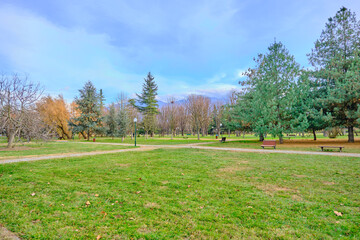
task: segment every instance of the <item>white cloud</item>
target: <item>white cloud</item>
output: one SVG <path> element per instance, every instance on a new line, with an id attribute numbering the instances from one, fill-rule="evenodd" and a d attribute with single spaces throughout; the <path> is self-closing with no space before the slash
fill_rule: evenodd
<path id="1" fill-rule="evenodd" d="M 105 34 L 92 34 L 81 28 L 68 29 L 57 26 L 46 20 L 29 12 L 6 5 L 0 5 L 0 14 L 1 18 L 0 25 L 0 55 L 4 56 L 12 66 L 11 71 L 17 71 L 29 73 L 32 80 L 42 82 L 49 92 L 58 92 L 68 86 L 73 95 L 83 84 L 86 80 L 91 80 L 100 88 L 106 87 L 115 90 L 131 91 L 141 86 L 142 76 L 135 74 L 126 74 L 117 66 L 121 66 L 123 60 L 117 48 L 110 44 L 111 38 Z"/>

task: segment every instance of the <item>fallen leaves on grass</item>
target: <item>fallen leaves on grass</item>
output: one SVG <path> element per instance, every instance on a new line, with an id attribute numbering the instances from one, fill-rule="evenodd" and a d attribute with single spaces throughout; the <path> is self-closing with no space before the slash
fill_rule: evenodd
<path id="1" fill-rule="evenodd" d="M 86 206 L 89 206 L 91 204 L 90 201 L 87 201 L 86 204 Z"/>
<path id="2" fill-rule="evenodd" d="M 103 216 L 104 214 L 103 219 L 106 217 L 107 213 L 105 211 L 101 211 L 101 213 Z"/>
<path id="3" fill-rule="evenodd" d="M 335 215 L 339 216 L 343 216 L 344 215 L 340 212 L 336 211 L 334 211 Z"/>
<path id="4" fill-rule="evenodd" d="M 99 197 L 99 194 L 96 194 L 93 196 L 98 197 Z"/>
<path id="5" fill-rule="evenodd" d="M 101 236 L 99 234 L 96 238 L 96 240 L 102 239 L 101 238 Z"/>
<path id="6" fill-rule="evenodd" d="M 33 192 L 32 194 L 31 192 L 31 196 L 35 196 L 37 194 Z"/>
<path id="7" fill-rule="evenodd" d="M 38 219 L 35 219 L 37 220 L 33 220 L 32 223 L 35 224 L 40 222 L 42 220 Z"/>

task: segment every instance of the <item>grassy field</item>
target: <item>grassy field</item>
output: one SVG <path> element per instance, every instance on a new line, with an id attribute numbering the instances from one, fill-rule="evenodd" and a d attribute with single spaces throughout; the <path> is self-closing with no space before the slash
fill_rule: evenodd
<path id="1" fill-rule="evenodd" d="M 68 159 L 50 160 L 0 165 L 0 222 L 24 239 L 96 239 L 98 235 L 103 239 L 167 239 L 171 238 L 214 239 L 246 238 L 255 239 L 360 239 L 360 158 L 277 154 L 239 153 L 190 149 L 159 149 L 147 152 L 134 152 Z"/>
<path id="2" fill-rule="evenodd" d="M 172 140 L 168 137 L 164 137 L 162 138 L 156 137 L 145 139 L 145 137 L 141 136 L 142 137 L 137 137 L 137 144 L 150 145 L 168 145 L 187 144 L 202 143 L 207 142 L 211 143 L 212 142 L 216 142 L 216 140 L 212 139 L 213 140 L 209 139 L 201 140 L 193 139 L 175 138 Z M 130 137 L 125 138 L 123 142 L 122 143 L 121 138 L 114 138 L 114 139 L 107 137 L 98 137 L 97 139 L 96 137 L 96 142 L 113 143 L 117 143 L 134 144 L 135 140 L 130 138 Z M 74 141 L 80 141 L 85 142 L 88 140 L 76 140 Z"/>
<path id="3" fill-rule="evenodd" d="M 79 153 L 84 152 L 103 151 L 120 149 L 131 148 L 127 146 L 101 145 L 95 145 L 81 144 L 74 142 L 42 142 L 40 143 L 32 143 L 20 145 L 18 144 L 15 148 L 7 149 L 6 144 L 0 145 L 0 160 L 6 158 L 12 157 L 33 156 L 53 154 Z"/>
<path id="4" fill-rule="evenodd" d="M 343 139 L 339 138 L 340 139 L 319 139 L 316 141 L 304 139 L 296 139 L 284 140 L 284 144 L 279 144 L 277 140 L 276 149 L 286 150 L 309 151 L 321 151 L 320 146 L 344 146 L 343 152 L 354 153 L 360 153 L 360 139 L 358 138 L 354 139 L 357 141 L 354 143 L 348 143 L 347 139 Z M 204 145 L 205 146 L 221 147 L 236 148 L 244 148 L 257 149 L 261 149 L 262 142 L 255 140 L 236 140 L 234 141 L 229 141 L 224 143 L 216 142 Z M 335 151 L 339 152 L 339 149 L 327 149 L 327 151 Z M 270 147 L 266 149 L 271 149 Z"/>

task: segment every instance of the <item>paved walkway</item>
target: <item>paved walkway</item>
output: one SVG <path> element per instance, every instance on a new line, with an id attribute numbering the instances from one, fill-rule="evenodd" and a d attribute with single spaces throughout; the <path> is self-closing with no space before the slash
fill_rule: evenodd
<path id="1" fill-rule="evenodd" d="M 65 154 L 51 155 L 47 155 L 36 157 L 29 157 L 13 159 L 4 159 L 0 160 L 0 164 L 12 163 L 17 162 L 31 161 L 51 159 L 55 159 L 73 157 L 77 157 L 98 155 L 116 153 L 135 151 L 149 151 L 154 149 L 163 148 L 169 148 L 171 149 L 176 148 L 199 149 L 207 150 L 226 151 L 244 152 L 263 153 L 280 153 L 289 154 L 312 155 L 323 155 L 327 156 L 350 157 L 355 157 L 360 158 L 360 153 L 344 153 L 322 152 L 299 151 L 289 150 L 281 150 L 259 149 L 231 148 L 214 147 L 206 146 L 199 146 L 207 143 L 195 143 L 193 144 L 165 145 L 146 145 L 138 144 L 139 148 L 123 149 L 118 150 L 102 151 L 91 152 L 81 153 Z M 81 142 L 77 143 L 88 144 L 110 145 L 129 146 L 133 146 L 133 144 L 113 143 Z"/>

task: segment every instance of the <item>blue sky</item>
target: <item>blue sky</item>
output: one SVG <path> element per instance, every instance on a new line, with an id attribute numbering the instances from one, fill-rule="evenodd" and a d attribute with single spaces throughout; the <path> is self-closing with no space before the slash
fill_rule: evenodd
<path id="1" fill-rule="evenodd" d="M 230 90 L 239 88 L 238 82 L 243 71 L 253 66 L 253 59 L 259 53 L 263 53 L 274 40 L 281 41 L 304 67 L 308 66 L 306 54 L 310 52 L 315 41 L 319 36 L 328 18 L 334 16 L 341 6 L 349 8 L 360 17 L 360 1 L 322 0 L 265 1 L 257 0 L 242 1 L 228 0 L 211 0 L 203 1 L 177 0 L 169 1 L 155 0 L 151 1 L 143 0 L 122 1 L 118 0 L 30 0 L 0 0 L 0 72 L 10 73 L 14 72 L 27 73 L 32 81 L 40 82 L 46 90 L 46 94 L 56 95 L 61 93 L 66 99 L 71 100 L 77 95 L 77 90 L 82 87 L 87 80 L 91 80 L 98 89 L 102 88 L 108 102 L 113 101 L 118 93 L 125 92 L 131 97 L 140 92 L 144 77 L 151 70 L 159 87 L 159 99 L 164 100 L 171 95 L 179 99 L 190 93 L 194 93 L 221 98 L 225 96 Z"/>

